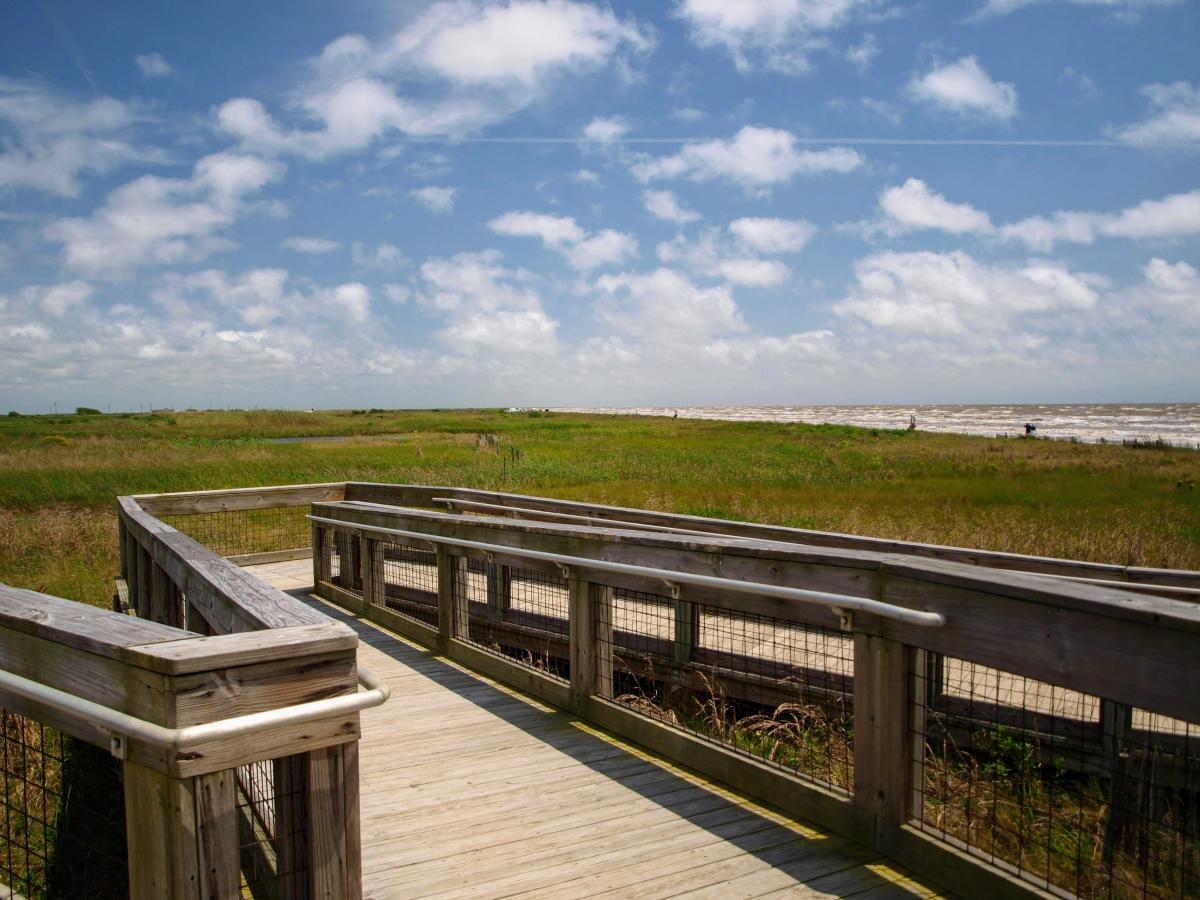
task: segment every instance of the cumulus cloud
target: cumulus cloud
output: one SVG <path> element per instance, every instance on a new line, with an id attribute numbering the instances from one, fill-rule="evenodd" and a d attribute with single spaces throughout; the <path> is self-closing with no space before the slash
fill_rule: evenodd
<path id="1" fill-rule="evenodd" d="M 1195 267 L 1184 261 L 1174 263 L 1155 257 L 1143 269 L 1143 282 L 1131 290 L 1127 295 L 1140 310 L 1150 317 L 1165 320 L 1170 328 L 1187 327 L 1194 329 L 1200 328 L 1200 274 Z"/>
<path id="2" fill-rule="evenodd" d="M 785 130 L 745 126 L 730 140 L 714 140 L 685 145 L 677 154 L 659 158 L 643 157 L 634 161 L 631 172 L 642 182 L 663 178 L 686 177 L 699 182 L 722 177 L 754 190 L 789 181 L 797 175 L 813 175 L 850 172 L 862 166 L 864 160 L 856 151 L 843 147 L 814 150 L 799 150 L 794 134 Z"/>
<path id="3" fill-rule="evenodd" d="M 1096 307 L 1099 288 L 1106 286 L 1106 280 L 1094 274 L 1073 272 L 1057 262 L 1033 261 L 1015 266 L 983 264 L 961 250 L 948 253 L 922 252 L 905 253 L 887 252 L 874 254 L 854 263 L 855 283 L 833 309 L 836 316 L 865 323 L 889 333 L 938 337 L 992 335 L 1018 331 L 1024 319 L 1031 316 L 1077 316 Z"/>
<path id="4" fill-rule="evenodd" d="M 628 132 L 629 127 L 626 121 L 621 117 L 601 118 L 593 118 L 584 128 L 582 133 L 585 140 L 598 143 L 609 143 L 622 137 Z"/>
<path id="5" fill-rule="evenodd" d="M 562 254 L 574 268 L 586 272 L 596 268 L 617 265 L 638 253 L 638 243 L 632 235 L 609 229 L 591 235 L 572 218 L 527 211 L 509 211 L 488 222 L 488 228 L 499 234 L 510 236 L 539 238 L 546 247 Z"/>
<path id="6" fill-rule="evenodd" d="M 422 284 L 419 299 L 430 308 L 448 316 L 448 324 L 438 332 L 439 339 L 458 353 L 491 353 L 510 360 L 542 359 L 557 352 L 557 322 L 544 311 L 539 293 L 531 286 L 529 273 L 503 266 L 501 255 L 493 250 L 428 260 L 419 268 Z"/>
<path id="7" fill-rule="evenodd" d="M 944 195 L 932 191 L 924 181 L 910 177 L 902 185 L 886 188 L 878 197 L 879 218 L 859 225 L 867 235 L 882 233 L 892 236 L 923 230 L 936 230 L 958 235 L 965 234 L 983 235 L 992 233 L 993 226 L 988 214 L 968 204 L 951 202 Z"/>
<path id="8" fill-rule="evenodd" d="M 281 176 L 283 169 L 279 164 L 253 156 L 233 153 L 216 153 L 198 160 L 189 179 L 143 176 L 114 190 L 89 218 L 62 218 L 45 229 L 46 237 L 63 245 L 63 263 L 69 268 L 93 275 L 119 277 L 142 265 L 157 265 L 196 261 L 232 245 L 221 233 L 245 212 L 247 199 Z"/>
<path id="9" fill-rule="evenodd" d="M 1179 81 L 1171 84 L 1151 84 L 1142 88 L 1142 92 L 1149 102 L 1150 110 L 1146 119 L 1113 130 L 1114 136 L 1127 143 L 1149 147 L 1182 144 L 1200 144 L 1200 88 L 1187 82 Z"/>
<path id="10" fill-rule="evenodd" d="M 401 249 L 396 245 L 386 242 L 382 242 L 372 248 L 360 242 L 355 242 L 352 246 L 352 261 L 356 267 L 391 270 L 407 265 L 408 261 Z"/>
<path id="11" fill-rule="evenodd" d="M 324 238 L 314 237 L 293 236 L 283 240 L 280 246 L 285 249 L 300 253 L 312 255 L 321 255 L 330 253 L 342 247 L 340 242 Z"/>
<path id="12" fill-rule="evenodd" d="M 668 190 L 648 190 L 643 191 L 642 198 L 645 209 L 656 218 L 681 225 L 696 221 L 701 218 L 699 213 L 682 205 L 675 194 Z"/>
<path id="13" fill-rule="evenodd" d="M 800 252 L 816 233 L 816 227 L 806 220 L 762 217 L 734 219 L 728 226 L 730 232 L 735 235 L 742 245 L 756 252 L 771 255 Z"/>
<path id="14" fill-rule="evenodd" d="M 283 126 L 256 98 L 233 98 L 216 109 L 217 123 L 223 130 L 254 147 L 275 152 L 293 152 L 317 158 L 363 149 L 393 130 L 412 135 L 463 135 L 503 119 L 527 105 L 566 77 L 624 64 L 653 45 L 652 34 L 632 20 L 620 20 L 611 10 L 576 0 L 517 0 L 501 5 L 462 0 L 432 4 L 387 39 L 373 43 L 361 35 L 345 35 L 332 42 L 307 67 L 311 74 L 299 90 L 294 112 L 300 127 Z"/>
<path id="15" fill-rule="evenodd" d="M 104 96 L 81 100 L 54 90 L 39 82 L 0 76 L 0 189 L 25 188 L 68 197 L 77 196 L 82 187 L 81 176 L 88 174 L 104 174 L 130 162 L 157 163 L 166 158 L 160 151 L 133 143 L 130 135 L 141 114 L 135 105 Z"/>
<path id="16" fill-rule="evenodd" d="M 877 5 L 868 0 L 738 0 L 680 0 L 675 13 L 687 23 L 691 37 L 699 46 L 721 48 L 730 55 L 739 71 L 747 71 L 757 66 L 788 74 L 801 73 L 809 69 L 809 52 L 824 45 L 828 33 L 844 26 Z"/>
<path id="17" fill-rule="evenodd" d="M 135 62 L 144 77 L 148 79 L 164 78 L 175 74 L 175 70 L 165 58 L 160 53 L 148 53 L 135 56 Z"/>
<path id="18" fill-rule="evenodd" d="M 705 229 L 694 241 L 681 235 L 669 241 L 660 243 L 656 249 L 659 260 L 668 265 L 681 267 L 698 276 L 723 280 L 730 284 L 757 287 L 771 287 L 781 284 L 791 276 L 790 268 L 776 260 L 766 260 L 754 255 L 754 251 L 742 242 L 734 244 L 724 239 L 718 228 Z"/>
<path id="19" fill-rule="evenodd" d="M 1011 83 L 994 81 L 982 67 L 975 56 L 965 56 L 955 62 L 935 67 L 925 74 L 913 77 L 908 86 L 909 96 L 936 109 L 962 116 L 995 120 L 1005 122 L 1011 121 L 1018 114 L 1018 101 L 1016 89 Z"/>
<path id="20" fill-rule="evenodd" d="M 22 289 L 19 295 L 21 301 L 27 308 L 35 308 L 51 318 L 60 319 L 87 303 L 94 293 L 93 286 L 87 282 L 77 280 L 44 286 L 29 286 Z"/>
<path id="21" fill-rule="evenodd" d="M 1040 252 L 1048 252 L 1059 242 L 1092 244 L 1099 236 L 1139 240 L 1173 238 L 1200 234 L 1200 189 L 1190 192 L 1171 195 L 1158 200 L 1148 200 L 1114 213 L 1104 213 L 1084 211 L 1058 211 L 1050 216 L 1035 216 L 1002 227 L 999 234 L 1006 239 L 1021 242 L 1031 249 Z"/>
<path id="22" fill-rule="evenodd" d="M 454 187 L 436 186 L 428 186 L 410 191 L 410 196 L 431 211 L 444 214 L 452 211 L 458 189 Z"/>

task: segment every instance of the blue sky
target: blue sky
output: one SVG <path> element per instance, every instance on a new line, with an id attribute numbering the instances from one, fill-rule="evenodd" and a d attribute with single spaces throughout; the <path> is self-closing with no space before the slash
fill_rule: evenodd
<path id="1" fill-rule="evenodd" d="M 210 4 L 13 2 L 0 13 L 0 403 L 21 411 L 90 406 L 382 406 L 1195 400 L 1200 371 L 1200 11 L 1192 0 L 1003 0 L 908 4 L 876 0 L 675 0 L 658 4 L 572 0 Z"/>

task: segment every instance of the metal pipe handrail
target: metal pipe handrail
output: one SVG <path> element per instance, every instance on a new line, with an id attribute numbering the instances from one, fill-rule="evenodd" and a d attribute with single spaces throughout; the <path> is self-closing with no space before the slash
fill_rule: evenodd
<path id="1" fill-rule="evenodd" d="M 844 617 L 847 611 L 858 611 L 924 627 L 939 627 L 945 624 L 945 617 L 940 613 L 912 609 L 867 598 L 690 573 L 501 545 L 412 531 L 348 522 L 308 514 L 307 519 L 320 524 L 441 544 L 486 552 L 507 554 L 554 563 L 561 566 L 582 568 L 657 579 L 670 584 L 684 584 L 748 594 L 781 598 L 828 607 Z"/>
<path id="2" fill-rule="evenodd" d="M 63 712 L 84 718 L 108 732 L 112 740 L 110 747 L 112 754 L 124 759 L 126 753 L 124 738 L 132 738 L 154 746 L 182 753 L 206 741 L 246 736 L 276 726 L 298 724 L 375 707 L 387 701 L 391 689 L 368 669 L 358 667 L 358 680 L 364 691 L 178 728 L 171 728 L 154 723 L 7 671 L 0 670 L 0 687 Z"/>

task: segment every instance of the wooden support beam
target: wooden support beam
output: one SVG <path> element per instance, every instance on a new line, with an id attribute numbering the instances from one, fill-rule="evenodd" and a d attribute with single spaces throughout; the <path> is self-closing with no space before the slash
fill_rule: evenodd
<path id="1" fill-rule="evenodd" d="M 568 613 L 570 640 L 570 677 L 573 703 L 576 710 L 582 712 L 595 691 L 596 681 L 596 652 L 590 582 L 573 571 L 568 579 Z"/>
<path id="2" fill-rule="evenodd" d="M 234 770 L 230 769 L 194 777 L 193 789 L 196 817 L 197 860 L 200 898 L 215 898 L 234 897 L 240 894 L 240 873 L 236 816 L 236 783 Z"/>
<path id="3" fill-rule="evenodd" d="M 911 779 L 910 749 L 909 650 L 904 644 L 858 632 L 854 639 L 854 747 L 855 775 L 854 804 L 873 820 L 874 844 L 883 851 L 892 844 L 906 819 Z"/>
<path id="4" fill-rule="evenodd" d="M 613 590 L 611 586 L 592 583 L 591 592 L 593 603 L 593 620 L 595 647 L 595 671 L 594 694 L 602 698 L 609 699 L 613 698 Z"/>
<path id="5" fill-rule="evenodd" d="M 130 900 L 183 900 L 198 897 L 201 883 L 196 835 L 197 820 L 194 778 L 178 779 L 127 760 L 123 768 L 129 872 Z"/>
<path id="6" fill-rule="evenodd" d="M 511 607 L 511 567 L 494 561 L 488 563 L 486 573 L 488 614 L 494 621 L 503 621 L 504 615 Z"/>
<path id="7" fill-rule="evenodd" d="M 275 832 L 274 846 L 276 857 L 276 881 L 280 900 L 308 900 L 305 888 L 308 863 L 305 850 L 307 841 L 306 814 L 306 783 L 308 760 L 308 754 L 297 754 L 272 760 L 274 796 Z"/>
<path id="8" fill-rule="evenodd" d="M 378 549 L 378 542 L 366 536 L 358 536 L 358 554 L 362 575 L 362 595 L 365 603 L 379 605 L 384 603 L 386 586 L 384 581 L 382 569 L 382 555 Z"/>
<path id="9" fill-rule="evenodd" d="M 326 748 L 308 753 L 306 787 L 310 897 L 351 900 L 361 896 L 361 844 L 359 830 L 359 772 L 357 744 Z"/>

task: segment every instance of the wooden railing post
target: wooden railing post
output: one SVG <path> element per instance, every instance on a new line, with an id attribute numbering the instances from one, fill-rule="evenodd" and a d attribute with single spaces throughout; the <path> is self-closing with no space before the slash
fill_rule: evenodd
<path id="1" fill-rule="evenodd" d="M 489 562 L 487 568 L 487 595 L 488 611 L 493 620 L 502 621 L 506 612 L 511 608 L 511 567 L 494 562 Z"/>
<path id="2" fill-rule="evenodd" d="M 593 584 L 592 588 L 595 650 L 595 678 L 594 691 L 597 696 L 608 699 L 613 698 L 613 609 L 614 591 L 612 587 L 607 585 Z"/>
<path id="3" fill-rule="evenodd" d="M 593 621 L 592 584 L 573 569 L 568 577 L 570 653 L 570 676 L 573 704 L 576 710 L 582 712 L 595 691 L 596 685 L 596 645 Z"/>
<path id="4" fill-rule="evenodd" d="M 856 632 L 854 639 L 854 802 L 873 822 L 871 839 L 878 850 L 892 845 L 906 819 L 911 779 L 910 744 L 909 649 L 896 641 Z"/>
<path id="5" fill-rule="evenodd" d="M 359 756 L 357 743 L 347 743 L 308 752 L 306 787 L 310 897 L 353 900 L 361 896 L 361 845 L 359 819 Z"/>
<path id="6" fill-rule="evenodd" d="M 235 816 L 234 772 L 230 769 L 188 778 L 178 778 L 127 760 L 123 769 L 129 866 L 130 900 L 193 900 L 199 898 L 238 896 L 240 879 Z"/>
<path id="7" fill-rule="evenodd" d="M 439 643 L 444 653 L 448 649 L 450 639 L 469 640 L 469 615 L 468 598 L 469 572 L 467 557 L 452 554 L 442 544 L 436 547 L 438 579 Z"/>
<path id="8" fill-rule="evenodd" d="M 383 605 L 384 601 L 384 581 L 381 571 L 377 573 L 378 560 L 380 555 L 379 546 L 377 542 L 366 536 L 359 536 L 358 541 L 358 553 L 362 575 L 362 589 L 363 599 L 366 604 Z"/>

